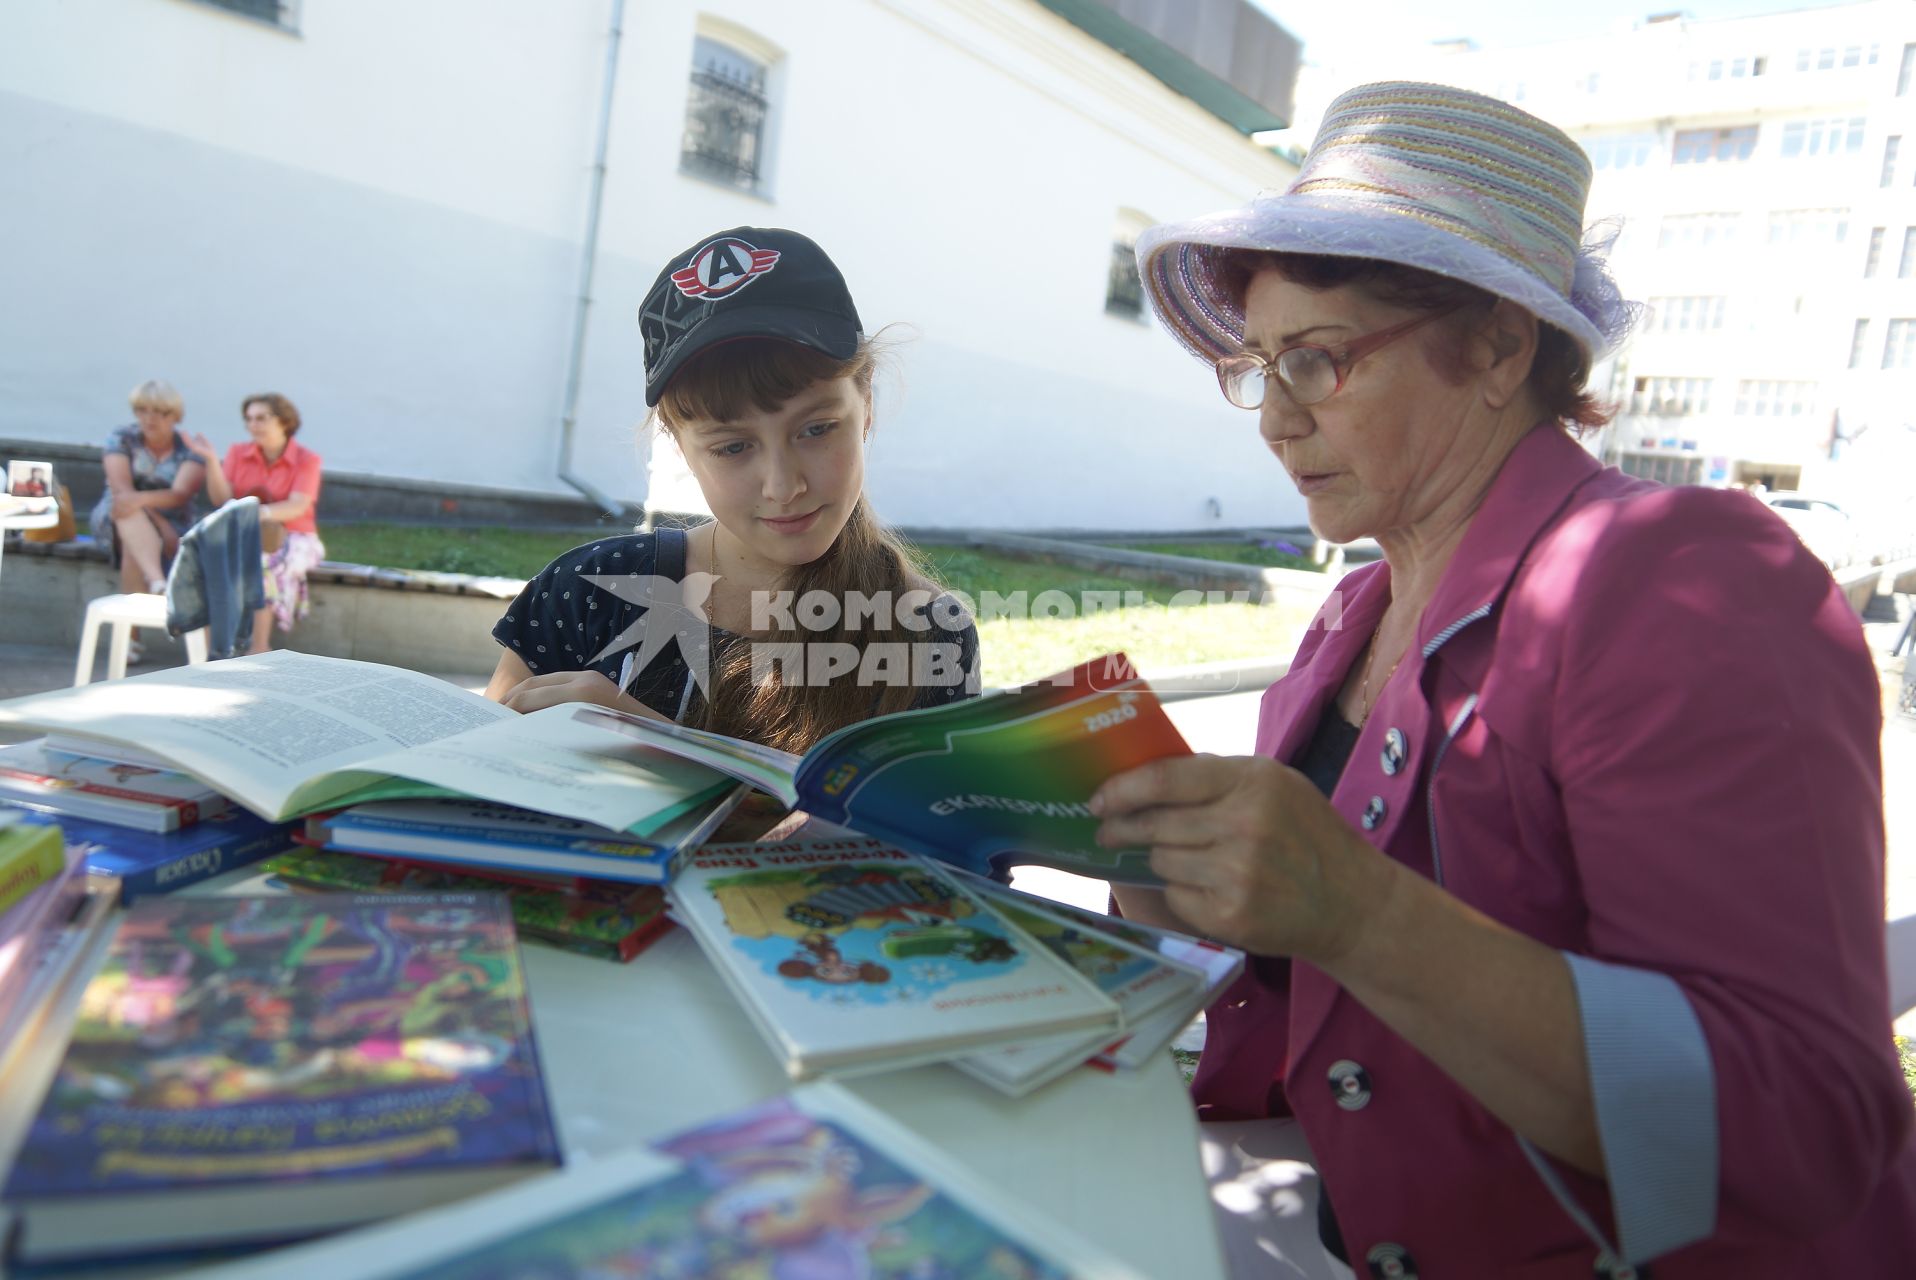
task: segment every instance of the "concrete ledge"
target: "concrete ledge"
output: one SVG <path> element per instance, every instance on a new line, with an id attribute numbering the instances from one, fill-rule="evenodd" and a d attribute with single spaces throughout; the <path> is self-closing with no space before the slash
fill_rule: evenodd
<path id="1" fill-rule="evenodd" d="M 303 652 L 376 661 L 421 671 L 489 671 L 497 663 L 498 645 L 490 637 L 491 628 L 523 583 L 517 580 L 395 570 L 327 562 L 309 575 L 310 616 L 290 637 L 280 636 L 276 643 Z M 0 609 L 0 643 L 77 646 L 87 600 L 119 591 L 118 573 L 106 563 L 103 551 L 88 543 L 9 545 L 0 577 L 6 607 Z M 161 634 L 144 633 L 150 651 L 184 660 L 183 647 Z"/>

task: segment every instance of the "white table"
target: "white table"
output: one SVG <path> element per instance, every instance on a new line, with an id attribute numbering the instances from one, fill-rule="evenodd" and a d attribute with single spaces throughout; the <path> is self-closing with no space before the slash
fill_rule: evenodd
<path id="1" fill-rule="evenodd" d="M 5 547 L 5 532 L 12 530 L 27 530 L 53 527 L 59 520 L 59 511 L 57 504 L 42 512 L 30 512 L 7 505 L 0 505 L 0 557 L 2 561 Z M 0 497 L 0 504 L 8 504 L 19 501 Z"/>
<path id="2" fill-rule="evenodd" d="M 1201 1162 L 1198 1130 L 1187 1091 L 1168 1053 L 1141 1071 L 1113 1073 L 1081 1069 L 1020 1099 L 1008 1098 L 948 1067 L 927 1067 L 849 1079 L 845 1085 L 1028 1207 L 1076 1231 L 1148 1276 L 1174 1280 L 1221 1280 L 1225 1273 Z M 537 1042 L 562 1145 L 568 1153 L 597 1155 L 632 1146 L 781 1093 L 790 1085 L 763 1040 L 688 932 L 675 927 L 629 964 L 616 964 L 530 944 L 523 946 Z M 9 1157 L 27 1116 L 7 1115 L 21 1104 L 0 1099 L 0 1160 Z M 264 878 L 242 870 L 188 891 L 259 892 Z"/>

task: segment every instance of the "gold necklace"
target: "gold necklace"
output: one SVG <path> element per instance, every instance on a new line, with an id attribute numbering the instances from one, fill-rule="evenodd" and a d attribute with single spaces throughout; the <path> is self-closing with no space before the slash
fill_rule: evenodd
<path id="1" fill-rule="evenodd" d="M 1370 691 L 1371 681 L 1380 640 L 1383 623 L 1381 618 L 1370 643 L 1363 679 L 1360 686 L 1360 709 L 1359 726 L 1366 722 L 1373 707 Z M 1392 663 L 1384 678 L 1383 685 L 1387 685 L 1408 650 L 1408 645 Z"/>

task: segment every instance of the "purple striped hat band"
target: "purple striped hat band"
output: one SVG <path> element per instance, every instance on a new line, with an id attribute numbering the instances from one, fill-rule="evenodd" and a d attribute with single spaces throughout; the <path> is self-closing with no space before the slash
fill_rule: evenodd
<path id="1" fill-rule="evenodd" d="M 1469 283 L 1517 303 L 1574 338 L 1593 360 L 1623 337 L 1633 318 L 1601 262 L 1609 242 L 1583 242 L 1582 220 L 1592 167 L 1579 146 L 1557 128 L 1494 98 L 1439 85 L 1388 82 L 1351 89 L 1333 102 L 1293 184 L 1284 193 L 1257 199 L 1244 208 L 1151 228 L 1137 245 L 1142 279 L 1158 317 L 1186 348 L 1207 362 L 1242 349 L 1244 317 L 1223 272 L 1235 250 L 1369 258 L 1409 265 Z"/>

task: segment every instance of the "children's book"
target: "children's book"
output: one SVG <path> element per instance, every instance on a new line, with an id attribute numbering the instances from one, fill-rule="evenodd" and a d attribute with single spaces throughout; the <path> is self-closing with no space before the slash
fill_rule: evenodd
<path id="1" fill-rule="evenodd" d="M 680 858 L 707 839 L 750 790 L 738 785 L 724 802 L 681 814 L 645 840 L 587 822 L 493 802 L 459 798 L 373 802 L 310 817 L 306 829 L 307 839 L 342 851 L 546 875 L 559 875 L 655 884 L 667 879 Z"/>
<path id="2" fill-rule="evenodd" d="M 1116 1029 L 1118 1006 L 1063 961 L 991 911 L 950 872 L 877 840 L 860 839 L 706 846 L 691 857 L 667 890 L 674 913 L 693 933 L 794 1079 L 948 1060 L 981 1048 L 1050 1033 Z"/>
<path id="3" fill-rule="evenodd" d="M 1186 1006 L 1203 991 L 1202 974 L 1155 951 L 1045 909 L 1052 904 L 975 880 L 970 883 L 996 912 L 1011 921 L 1096 985 L 1119 1006 L 1124 1033 L 1169 1008 Z M 959 1070 L 1018 1095 L 1113 1047 L 1113 1036 L 1103 1042 L 1085 1049 L 1051 1037 L 1042 1042 L 1020 1044 L 954 1061 Z"/>
<path id="4" fill-rule="evenodd" d="M 901 1280 L 1135 1280 L 1137 1273 L 999 1190 L 871 1105 L 836 1085 L 813 1084 L 659 1141 L 432 1213 L 198 1274 L 202 1280 L 275 1280 L 287 1276 L 349 1276 L 359 1280 L 501 1280 L 606 1277 L 760 1277 L 781 1280 L 897 1277 Z"/>
<path id="5" fill-rule="evenodd" d="M 293 825 L 270 822 L 243 809 L 231 808 L 175 833 L 152 833 L 70 817 L 30 812 L 26 821 L 56 824 L 69 846 L 81 852 L 88 872 L 116 876 L 121 884 L 124 903 L 160 893 L 171 892 L 286 850 L 293 844 Z"/>
<path id="6" fill-rule="evenodd" d="M 149 832 L 164 833 L 188 827 L 229 807 L 227 798 L 198 781 L 177 772 L 115 762 L 46 749 L 44 739 L 0 747 L 0 800 L 38 805 L 55 812 Z"/>
<path id="7" fill-rule="evenodd" d="M 1019 864 L 1047 865 L 1098 879 L 1155 884 L 1146 849 L 1103 849 L 1094 840 L 1099 821 L 1087 807 L 1092 794 L 1112 775 L 1160 758 L 1191 753 L 1150 688 L 1122 654 L 1113 654 L 1022 689 L 871 719 L 828 735 L 802 757 L 725 737 L 591 705 L 574 711 L 580 720 L 617 726 L 633 737 L 745 780 L 814 816 L 985 875 Z"/>
<path id="8" fill-rule="evenodd" d="M 718 804 L 733 785 L 710 770 L 577 720 L 569 703 L 523 716 L 442 680 L 394 667 L 283 650 L 0 701 L 0 723 L 37 727 L 71 742 L 129 745 L 275 821 L 370 800 L 466 795 L 578 819 L 647 839 L 673 819 Z"/>
<path id="9" fill-rule="evenodd" d="M 67 858 L 60 834 L 38 825 L 18 821 L 14 814 L 0 813 L 0 919 L 11 908 L 32 893 L 60 876 L 67 866 Z"/>
<path id="10" fill-rule="evenodd" d="M 501 891 L 508 897 L 519 936 L 576 953 L 623 962 L 631 960 L 670 925 L 659 886 L 571 878 L 561 883 L 524 880 L 513 882 L 496 879 L 493 874 L 466 873 L 449 866 L 434 866 L 316 848 L 299 848 L 273 858 L 263 869 L 299 887 L 386 893 Z"/>
<path id="11" fill-rule="evenodd" d="M 102 966 L 82 996 L 68 1046 L 1 1194 L 16 1217 L 11 1257 L 38 1264 L 292 1239 L 416 1210 L 507 1183 L 559 1164 L 511 921 L 503 899 L 492 894 L 163 896 L 130 907 Z"/>
<path id="12" fill-rule="evenodd" d="M 0 947 L 0 1047 L 0 1099 L 27 1099 L 39 1096 L 60 1046 L 59 1036 L 42 1032 L 91 971 L 99 944 L 114 922 L 119 888 L 110 876 L 73 875 L 44 889 L 51 909 L 30 932 L 22 933 Z M 15 1149 L 18 1134 L 0 1132 L 0 1156 Z M 34 1067 L 26 1061 L 38 1055 L 42 1072 L 29 1083 L 27 1077 Z M 0 1115 L 25 1123 L 11 1108 L 0 1107 Z"/>
<path id="13" fill-rule="evenodd" d="M 1069 923 L 1084 932 L 1104 935 L 1115 945 L 1150 952 L 1200 978 L 1198 986 L 1154 1012 L 1137 1012 L 1128 1019 L 1125 1038 L 1094 1059 L 1105 1066 L 1129 1069 L 1138 1067 L 1162 1053 L 1180 1033 L 1242 973 L 1246 960 L 1244 952 L 1213 942 L 1048 899 L 1041 899 L 1006 886 L 973 879 L 967 881 L 998 908 L 1012 902 Z"/>

